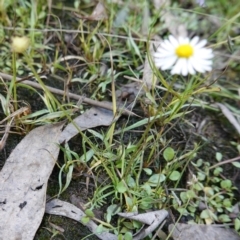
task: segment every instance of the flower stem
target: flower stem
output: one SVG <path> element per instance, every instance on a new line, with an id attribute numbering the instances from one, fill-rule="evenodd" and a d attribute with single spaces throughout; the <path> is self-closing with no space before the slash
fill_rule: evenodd
<path id="1" fill-rule="evenodd" d="M 17 78 L 16 75 L 16 54 L 14 51 L 12 54 L 12 66 L 13 74 L 8 91 L 7 97 L 6 100 L 7 104 L 10 105 L 10 100 L 12 95 L 13 96 L 14 104 L 14 110 L 16 111 L 18 106 L 17 105 L 17 93 L 16 78 Z"/>

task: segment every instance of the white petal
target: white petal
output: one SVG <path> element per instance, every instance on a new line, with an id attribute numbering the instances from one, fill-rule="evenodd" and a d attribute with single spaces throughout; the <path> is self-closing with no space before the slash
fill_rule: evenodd
<path id="1" fill-rule="evenodd" d="M 173 49 L 174 48 L 172 44 L 169 40 L 166 40 L 161 43 L 161 48 L 166 50 Z"/>
<path id="2" fill-rule="evenodd" d="M 157 60 L 155 60 L 155 65 L 157 68 L 161 68 L 164 63 L 164 59 L 160 59 L 162 60 L 159 59 Z"/>
<path id="3" fill-rule="evenodd" d="M 176 48 L 179 44 L 177 40 L 176 41 L 176 37 L 175 39 L 171 34 L 169 37 L 169 40 L 173 47 Z"/>
<path id="4" fill-rule="evenodd" d="M 202 68 L 204 72 L 207 71 L 211 71 L 212 70 L 212 66 L 210 65 L 201 65 L 201 69 Z"/>
<path id="5" fill-rule="evenodd" d="M 199 65 L 209 66 L 212 65 L 212 60 L 199 59 L 198 62 Z"/>
<path id="6" fill-rule="evenodd" d="M 207 40 L 203 39 L 205 40 L 201 40 L 199 43 L 194 46 L 195 49 L 199 49 L 203 47 L 207 44 Z"/>
<path id="7" fill-rule="evenodd" d="M 177 59 L 177 57 L 175 56 L 167 58 L 166 57 L 164 64 L 162 66 L 162 70 L 166 70 L 172 68 L 172 67 L 176 61 Z"/>
<path id="8" fill-rule="evenodd" d="M 190 42 L 190 44 L 194 47 L 199 41 L 199 37 L 197 36 L 195 36 Z"/>
<path id="9" fill-rule="evenodd" d="M 182 75 L 185 76 L 188 74 L 188 66 L 187 59 L 185 58 L 181 59 L 183 60 L 182 66 L 182 70 L 180 71 L 182 71 Z"/>
<path id="10" fill-rule="evenodd" d="M 159 58 L 173 56 L 176 54 L 172 51 L 168 51 L 161 49 L 159 50 L 155 53 L 154 54 L 155 57 L 159 57 Z"/>
<path id="11" fill-rule="evenodd" d="M 187 38 L 179 37 L 179 44 L 189 44 L 190 42 L 189 38 L 185 37 Z"/>
<path id="12" fill-rule="evenodd" d="M 187 62 L 187 64 L 188 72 L 193 75 L 196 73 L 193 67 L 192 61 L 189 59 Z"/>
<path id="13" fill-rule="evenodd" d="M 193 61 L 193 59 L 191 59 L 191 62 L 194 69 L 198 72 L 203 73 L 204 71 L 204 70 L 201 64 L 200 65 L 197 61 Z"/>
<path id="14" fill-rule="evenodd" d="M 181 59 L 178 59 L 176 63 L 171 72 L 173 74 L 181 74 L 182 70 L 182 68 L 185 62 L 184 63 L 183 58 L 179 58 Z"/>
<path id="15" fill-rule="evenodd" d="M 204 72 L 209 71 L 213 70 L 212 69 L 212 66 L 205 66 L 203 67 L 204 71 Z"/>
<path id="16" fill-rule="evenodd" d="M 214 56 L 211 49 L 201 48 L 203 49 L 198 49 L 194 51 L 194 53 L 195 57 L 203 59 L 210 59 L 214 57 Z"/>

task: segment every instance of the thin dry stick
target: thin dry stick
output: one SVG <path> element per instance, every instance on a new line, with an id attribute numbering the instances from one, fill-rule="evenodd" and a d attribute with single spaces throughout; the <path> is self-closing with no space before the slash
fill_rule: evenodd
<path id="1" fill-rule="evenodd" d="M 93 105 L 94 106 L 103 108 L 108 109 L 113 111 L 113 108 L 112 103 L 105 102 L 101 102 L 85 97 L 72 93 L 69 92 L 68 95 L 70 98 L 78 100 L 87 104 Z M 42 89 L 41 85 L 35 82 L 34 82 L 27 80 L 21 81 L 22 79 L 18 77 L 15 79 L 18 81 L 20 81 L 25 84 L 33 87 L 39 89 L 43 90 Z M 44 86 L 51 92 L 60 95 L 65 95 L 65 92 L 62 90 L 54 88 L 49 86 Z M 136 116 L 138 116 L 125 108 L 121 109 L 119 109 L 119 112 L 125 115 Z M 0 72 L 0 77 L 7 80 L 12 80 L 12 76 L 4 73 Z"/>
<path id="2" fill-rule="evenodd" d="M 209 170 L 214 168 L 225 164 L 234 162 L 240 160 L 240 156 L 230 159 L 222 161 L 210 167 L 209 166 Z"/>

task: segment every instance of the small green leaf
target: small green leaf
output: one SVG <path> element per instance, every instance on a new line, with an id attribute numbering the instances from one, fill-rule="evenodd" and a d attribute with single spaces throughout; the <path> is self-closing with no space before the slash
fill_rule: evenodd
<path id="1" fill-rule="evenodd" d="M 110 205 L 107 209 L 107 213 L 110 213 L 111 215 L 115 215 L 121 211 L 121 207 L 120 206 L 116 204 L 114 204 Z"/>
<path id="2" fill-rule="evenodd" d="M 216 206 L 217 207 L 219 205 L 216 201 L 212 200 L 210 200 L 210 202 L 212 206 Z"/>
<path id="3" fill-rule="evenodd" d="M 132 240 L 133 238 L 132 233 L 130 232 L 126 232 L 124 236 L 124 240 Z"/>
<path id="4" fill-rule="evenodd" d="M 154 186 L 156 186 L 160 183 L 164 181 L 165 181 L 166 177 L 164 174 L 155 174 L 151 176 L 148 181 L 149 185 Z"/>
<path id="5" fill-rule="evenodd" d="M 202 211 L 200 215 L 200 218 L 205 219 L 210 218 L 209 210 L 207 209 L 206 209 Z"/>
<path id="6" fill-rule="evenodd" d="M 124 183 L 122 182 L 124 181 L 122 181 L 118 183 L 116 189 L 117 187 L 117 191 L 120 193 L 122 193 L 126 192 L 127 189 Z"/>
<path id="7" fill-rule="evenodd" d="M 220 182 L 220 186 L 224 189 L 230 189 L 232 186 L 232 182 L 231 181 L 227 179 L 228 180 L 223 180 Z"/>
<path id="8" fill-rule="evenodd" d="M 204 181 L 206 177 L 206 175 L 204 173 L 200 172 L 198 172 L 197 175 L 197 179 L 200 181 Z"/>
<path id="9" fill-rule="evenodd" d="M 107 209 L 106 220 L 109 224 L 110 223 L 112 216 L 120 212 L 121 210 L 120 206 L 117 205 L 117 204 L 114 204 L 110 205 Z"/>
<path id="10" fill-rule="evenodd" d="M 188 206 L 188 210 L 193 213 L 195 213 L 196 209 L 196 207 L 192 206 Z"/>
<path id="11" fill-rule="evenodd" d="M 96 229 L 96 233 L 101 233 L 107 230 L 105 229 L 104 228 L 102 224 L 98 225 L 98 227 Z"/>
<path id="12" fill-rule="evenodd" d="M 129 197 L 124 198 L 126 199 L 126 203 L 128 207 L 128 208 L 132 208 L 133 206 L 133 200 Z"/>
<path id="13" fill-rule="evenodd" d="M 202 211 L 200 215 L 200 218 L 205 219 L 214 219 L 216 222 L 218 220 L 216 215 L 209 209 L 206 209 Z"/>
<path id="14" fill-rule="evenodd" d="M 128 187 L 133 188 L 137 185 L 136 184 L 134 178 L 133 178 L 129 175 L 127 178 L 127 183 Z"/>
<path id="15" fill-rule="evenodd" d="M 185 203 L 186 203 L 188 199 L 186 192 L 181 192 L 180 195 L 180 197 L 184 204 Z"/>
<path id="16" fill-rule="evenodd" d="M 147 198 L 143 198 L 141 201 L 140 206 L 141 209 L 145 209 L 146 210 L 152 208 L 153 199 L 150 197 L 145 197 Z"/>
<path id="17" fill-rule="evenodd" d="M 233 165 L 238 168 L 240 168 L 240 162 L 232 162 L 232 166 Z"/>
<path id="18" fill-rule="evenodd" d="M 237 232 L 240 228 L 240 222 L 239 218 L 236 218 L 234 221 L 234 227 Z"/>
<path id="19" fill-rule="evenodd" d="M 138 212 L 138 206 L 134 205 L 135 206 L 132 206 L 131 212 Z"/>
<path id="20" fill-rule="evenodd" d="M 236 148 L 237 148 L 237 149 L 240 154 L 240 145 L 238 144 Z"/>
<path id="21" fill-rule="evenodd" d="M 181 173 L 177 171 L 173 171 L 170 175 L 169 177 L 172 181 L 176 181 L 180 179 L 181 175 Z"/>
<path id="22" fill-rule="evenodd" d="M 122 223 L 129 231 L 129 229 L 133 230 L 134 228 L 133 223 L 131 222 L 124 222 Z M 126 231 L 126 233 L 127 233 L 127 232 Z"/>
<path id="23" fill-rule="evenodd" d="M 231 207 L 232 205 L 232 201 L 229 199 L 224 199 L 223 201 L 223 205 L 226 207 Z"/>
<path id="24" fill-rule="evenodd" d="M 189 190 L 186 192 L 186 196 L 188 199 L 192 199 L 197 197 L 194 191 L 193 190 Z"/>
<path id="25" fill-rule="evenodd" d="M 222 180 L 220 179 L 222 178 L 215 177 L 211 178 L 211 181 L 214 183 L 218 183 Z"/>
<path id="26" fill-rule="evenodd" d="M 203 160 L 202 159 L 198 159 L 197 162 L 197 167 L 201 167 L 203 163 Z"/>
<path id="27" fill-rule="evenodd" d="M 138 221 L 133 220 L 133 223 L 134 229 L 139 229 L 142 225 L 143 224 Z"/>
<path id="28" fill-rule="evenodd" d="M 224 196 L 220 194 L 216 196 L 215 201 L 219 203 L 223 203 L 222 202 L 224 198 Z"/>
<path id="29" fill-rule="evenodd" d="M 168 147 L 164 150 L 163 155 L 164 159 L 167 161 L 171 161 L 174 157 L 175 153 L 174 149 L 170 148 L 172 147 Z"/>
<path id="30" fill-rule="evenodd" d="M 176 210 L 182 215 L 186 215 L 185 216 L 189 214 L 186 208 L 182 207 L 180 207 Z"/>
<path id="31" fill-rule="evenodd" d="M 221 153 L 217 152 L 216 153 L 216 157 L 215 155 L 217 162 L 218 160 L 218 162 L 222 160 L 222 156 L 223 157 Z"/>
<path id="32" fill-rule="evenodd" d="M 198 191 L 204 190 L 203 189 L 204 187 L 202 183 L 200 182 L 198 182 L 193 185 L 193 189 L 194 189 Z"/>
<path id="33" fill-rule="evenodd" d="M 108 213 L 104 216 L 108 224 L 109 222 L 110 224 L 112 217 L 113 216 L 109 213 Z"/>
<path id="34" fill-rule="evenodd" d="M 204 187 L 203 191 L 204 191 L 207 197 L 210 197 L 214 195 L 214 190 L 210 187 Z"/>
<path id="35" fill-rule="evenodd" d="M 230 222 L 231 220 L 227 214 L 221 214 L 221 216 L 220 214 L 218 218 L 219 220 L 219 221 L 223 223 Z"/>
<path id="36" fill-rule="evenodd" d="M 148 168 L 143 168 L 143 169 L 146 173 L 147 175 L 151 175 L 152 174 L 152 170 Z"/>
<path id="37" fill-rule="evenodd" d="M 218 168 L 215 168 L 213 173 L 215 176 L 219 176 L 220 173 L 224 171 L 223 170 L 221 167 L 216 167 Z"/>
<path id="38" fill-rule="evenodd" d="M 104 140 L 104 136 L 98 132 L 94 130 L 90 129 L 86 130 L 91 133 L 91 134 L 97 138 L 99 138 L 102 142 Z"/>
<path id="39" fill-rule="evenodd" d="M 86 216 L 91 218 L 94 217 L 94 214 L 92 210 L 88 209 L 86 209 L 85 212 L 85 214 L 88 215 Z"/>
<path id="40" fill-rule="evenodd" d="M 124 240 L 124 238 L 122 234 L 118 235 L 118 240 Z"/>
<path id="41" fill-rule="evenodd" d="M 86 224 L 90 221 L 90 218 L 86 216 L 85 216 L 81 218 L 81 222 L 85 225 Z"/>
<path id="42" fill-rule="evenodd" d="M 146 183 L 140 187 L 146 191 L 148 195 L 151 195 L 152 191 L 151 186 L 147 183 Z"/>

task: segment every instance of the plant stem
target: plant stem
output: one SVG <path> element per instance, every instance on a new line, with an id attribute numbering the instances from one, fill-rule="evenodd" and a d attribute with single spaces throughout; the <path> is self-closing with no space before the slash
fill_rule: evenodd
<path id="1" fill-rule="evenodd" d="M 10 99 L 13 94 L 14 104 L 14 111 L 18 110 L 17 109 L 17 93 L 16 78 L 17 80 L 16 73 L 16 54 L 14 51 L 12 54 L 12 63 L 13 75 L 9 77 L 11 78 L 8 80 L 11 80 L 6 100 L 6 101 L 9 106 Z"/>

